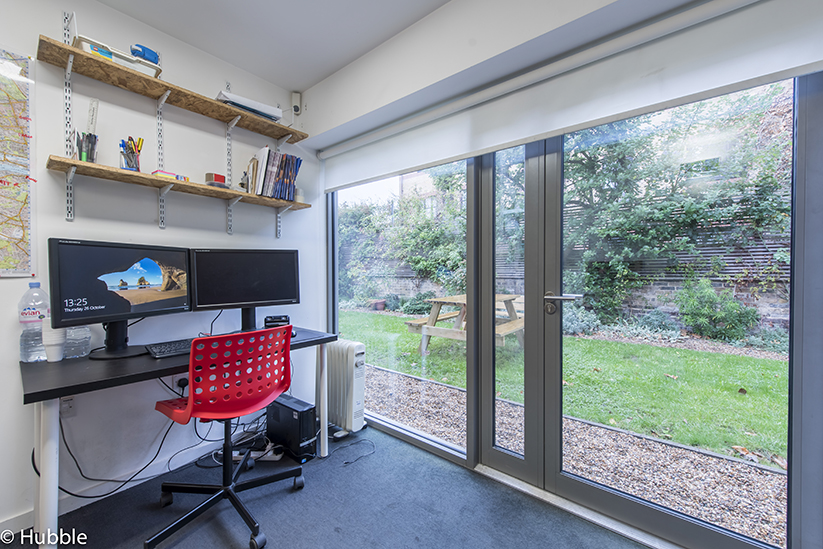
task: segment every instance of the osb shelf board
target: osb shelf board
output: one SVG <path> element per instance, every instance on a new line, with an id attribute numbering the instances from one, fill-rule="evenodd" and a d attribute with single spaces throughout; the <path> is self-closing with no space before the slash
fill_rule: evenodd
<path id="1" fill-rule="evenodd" d="M 48 169 L 67 173 L 72 167 L 76 168 L 76 174 L 112 181 L 116 181 L 161 189 L 169 184 L 173 184 L 172 191 L 210 197 L 225 200 L 229 200 L 239 197 L 241 202 L 276 208 L 289 207 L 293 210 L 311 208 L 310 204 L 274 199 L 250 194 L 230 189 L 214 187 L 199 183 L 180 181 L 164 177 L 111 167 L 88 162 L 50 155 L 47 164 Z"/>
<path id="2" fill-rule="evenodd" d="M 213 119 L 228 123 L 240 116 L 237 126 L 258 134 L 278 139 L 290 134 L 289 143 L 296 143 L 308 137 L 306 133 L 293 129 L 235 107 L 220 102 L 151 76 L 143 74 L 133 69 L 119 65 L 114 62 L 97 55 L 81 50 L 41 35 L 39 41 L 37 59 L 65 69 L 70 55 L 74 55 L 72 71 L 113 86 L 157 100 L 163 96 L 166 91 L 171 91 L 166 103 Z"/>

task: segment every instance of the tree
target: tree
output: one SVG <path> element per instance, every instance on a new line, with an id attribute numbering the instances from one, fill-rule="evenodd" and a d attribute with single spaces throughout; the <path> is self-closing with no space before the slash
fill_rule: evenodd
<path id="1" fill-rule="evenodd" d="M 644 282 L 632 266 L 648 259 L 665 259 L 675 266 L 677 252 L 699 253 L 701 244 L 718 241 L 727 247 L 744 246 L 763 237 L 763 233 L 784 231 L 788 220 L 787 186 L 789 179 L 785 157 L 791 154 L 790 134 L 782 133 L 763 139 L 771 108 L 791 91 L 778 84 L 586 129 L 567 135 L 564 144 L 564 235 L 567 264 L 576 263 L 567 273 L 566 291 L 585 291 L 587 303 L 604 322 L 614 322 L 628 293 Z"/>
<path id="2" fill-rule="evenodd" d="M 430 279 L 444 286 L 449 293 L 465 293 L 466 251 L 466 181 L 465 162 L 461 161 L 432 168 L 425 172 L 431 179 L 433 192 L 421 193 L 419 189 L 404 193 L 399 199 L 391 224 L 386 227 L 383 234 L 385 238 L 384 257 L 397 260 L 410 266 L 419 280 Z"/>

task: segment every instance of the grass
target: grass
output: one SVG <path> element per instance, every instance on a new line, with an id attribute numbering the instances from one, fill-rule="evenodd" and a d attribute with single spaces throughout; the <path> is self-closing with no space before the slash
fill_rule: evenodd
<path id="1" fill-rule="evenodd" d="M 787 445 L 788 371 L 786 362 L 733 355 L 570 337 L 564 337 L 563 392 L 563 414 L 729 455 L 733 446 L 741 446 L 762 455 L 766 463 L 773 453 L 785 458 Z M 419 355 L 420 336 L 408 332 L 403 317 L 354 311 L 340 311 L 341 337 L 360 341 L 366 345 L 368 363 L 463 388 L 465 388 L 465 343 L 436 337 L 430 340 L 428 356 Z M 497 348 L 496 361 L 498 397 L 523 403 L 523 354 L 513 336 L 507 336 L 506 346 Z"/>

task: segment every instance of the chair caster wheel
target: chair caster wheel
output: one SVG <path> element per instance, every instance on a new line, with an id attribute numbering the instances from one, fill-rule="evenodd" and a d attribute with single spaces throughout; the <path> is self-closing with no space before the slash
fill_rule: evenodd
<path id="1" fill-rule="evenodd" d="M 303 488 L 305 484 L 305 481 L 303 475 L 294 478 L 293 485 L 293 490 L 297 491 Z"/>
<path id="2" fill-rule="evenodd" d="M 261 549 L 266 546 L 267 540 L 265 534 L 261 531 L 257 536 L 251 535 L 250 541 L 249 545 L 250 549 Z"/>
<path id="3" fill-rule="evenodd" d="M 246 463 L 245 468 L 246 471 L 248 471 L 254 468 L 255 464 L 255 462 L 253 459 L 249 458 Z"/>
<path id="4" fill-rule="evenodd" d="M 161 507 L 165 507 L 173 503 L 173 493 L 164 491 L 161 494 L 160 501 Z"/>

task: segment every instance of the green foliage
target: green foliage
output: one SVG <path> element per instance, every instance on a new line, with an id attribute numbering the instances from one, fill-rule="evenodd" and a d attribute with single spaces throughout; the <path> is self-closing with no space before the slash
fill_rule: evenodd
<path id="1" fill-rule="evenodd" d="M 644 328 L 657 331 L 679 331 L 679 327 L 669 314 L 659 308 L 656 308 L 648 312 L 637 321 L 638 325 Z"/>
<path id="2" fill-rule="evenodd" d="M 507 260 L 512 263 L 523 263 L 525 255 L 525 146 L 519 146 L 496 152 L 494 159 L 495 189 L 495 227 L 498 250 L 503 249 L 507 250 Z"/>
<path id="3" fill-rule="evenodd" d="M 742 339 L 746 335 L 746 330 L 754 326 L 760 320 L 756 308 L 746 306 L 735 299 L 728 289 L 724 289 L 718 292 L 714 289 L 709 279 L 703 278 L 698 281 L 688 280 L 684 283 L 684 288 L 675 294 L 674 301 L 678 304 L 682 321 L 696 334 L 726 341 L 733 341 Z"/>
<path id="4" fill-rule="evenodd" d="M 338 250 L 347 249 L 347 254 L 338 254 L 340 263 L 338 280 L 340 296 L 344 299 L 351 299 L 356 296 L 363 298 L 379 293 L 375 277 L 375 259 L 382 254 L 380 237 L 386 221 L 383 207 L 367 202 L 353 204 L 343 203 L 338 210 Z"/>
<path id="5" fill-rule="evenodd" d="M 341 300 L 339 303 L 339 308 L 344 309 L 370 308 L 372 301 L 370 298 L 362 296 L 358 296 L 348 300 Z"/>
<path id="6" fill-rule="evenodd" d="M 640 277 L 629 268 L 624 262 L 617 261 L 609 262 L 591 262 L 586 265 L 585 278 L 585 291 L 584 304 L 594 309 L 600 321 L 604 324 L 611 324 L 617 321 L 621 314 L 624 301 L 632 289 L 639 288 L 642 284 Z"/>
<path id="7" fill-rule="evenodd" d="M 396 294 L 386 294 L 383 298 L 386 302 L 385 306 L 386 310 L 396 311 L 400 310 L 402 303 L 401 298 Z"/>
<path id="8" fill-rule="evenodd" d="M 435 297 L 435 293 L 431 291 L 418 293 L 401 307 L 402 313 L 410 315 L 416 315 L 429 314 L 431 310 L 432 305 L 426 302 L 425 299 L 430 299 Z"/>
<path id="9" fill-rule="evenodd" d="M 574 305 L 563 305 L 562 315 L 563 333 L 567 335 L 578 335 L 583 334 L 588 335 L 597 331 L 601 326 L 596 314 L 580 306 Z"/>
<path id="10" fill-rule="evenodd" d="M 767 327 L 761 329 L 756 333 L 745 338 L 744 343 L 753 347 L 783 354 L 788 354 L 789 350 L 789 332 L 785 329 L 777 327 Z"/>
<path id="11" fill-rule="evenodd" d="M 619 302 L 637 280 L 623 272 L 649 260 L 667 259 L 670 266 L 676 265 L 679 251 L 699 255 L 702 242 L 720 242 L 729 247 L 744 247 L 763 238 L 764 232 L 780 233 L 786 230 L 789 219 L 788 186 L 790 182 L 791 132 L 774 131 L 773 107 L 790 99 L 790 90 L 782 84 L 776 84 L 591 128 L 564 136 L 564 249 L 573 255 L 565 262 L 568 270 L 586 273 L 584 292 L 596 294 L 588 301 L 605 323 L 615 320 Z M 607 288 L 601 285 L 612 275 L 619 277 Z"/>

